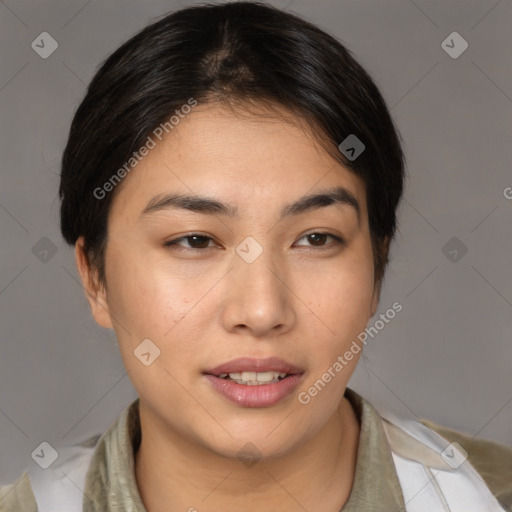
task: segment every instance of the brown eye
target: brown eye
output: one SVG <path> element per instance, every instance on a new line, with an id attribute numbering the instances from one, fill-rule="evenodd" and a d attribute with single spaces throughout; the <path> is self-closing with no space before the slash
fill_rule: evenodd
<path id="1" fill-rule="evenodd" d="M 209 246 L 209 242 L 213 240 L 209 237 L 203 235 L 195 234 L 185 236 L 169 241 L 164 244 L 166 246 L 177 246 L 185 248 L 201 250 L 202 249 L 207 249 Z M 181 243 L 179 243 L 183 241 L 187 241 L 189 247 L 185 246 Z"/>
<path id="2" fill-rule="evenodd" d="M 327 239 L 328 235 L 324 233 L 314 233 L 309 235 L 308 234 L 308 238 L 312 244 L 316 246 L 321 245 L 319 246 L 324 245 L 326 239 Z"/>
<path id="3" fill-rule="evenodd" d="M 210 239 L 209 237 L 197 235 L 194 235 L 192 236 L 185 237 L 190 240 L 189 245 L 190 243 L 191 247 L 200 249 L 208 247 Z"/>
<path id="4" fill-rule="evenodd" d="M 335 235 L 329 233 L 315 232 L 303 236 L 300 240 L 307 239 L 311 247 L 317 247 L 321 249 L 326 249 L 336 245 L 339 245 L 344 243 L 343 239 Z M 334 240 L 332 244 L 327 243 L 329 238 Z M 298 245 L 303 245 L 302 243 Z"/>

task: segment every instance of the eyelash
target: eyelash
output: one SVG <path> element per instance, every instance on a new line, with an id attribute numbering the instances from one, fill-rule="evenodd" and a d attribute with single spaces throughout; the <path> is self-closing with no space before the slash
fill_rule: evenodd
<path id="1" fill-rule="evenodd" d="M 213 241 L 212 238 L 205 235 L 201 235 L 200 233 L 191 233 L 191 234 L 184 236 L 165 242 L 163 246 L 175 249 L 182 250 L 197 252 L 203 252 L 213 247 L 198 248 L 190 247 L 184 247 L 179 245 L 179 241 L 190 239 L 194 237 L 198 237 L 203 239 L 207 239 Z M 345 241 L 340 237 L 327 232 L 317 232 L 315 231 L 302 236 L 299 240 L 306 238 L 313 235 L 325 235 L 334 239 L 335 241 L 335 245 L 344 245 Z M 310 246 L 317 250 L 328 250 L 333 247 L 329 245 L 315 246 L 314 245 Z"/>

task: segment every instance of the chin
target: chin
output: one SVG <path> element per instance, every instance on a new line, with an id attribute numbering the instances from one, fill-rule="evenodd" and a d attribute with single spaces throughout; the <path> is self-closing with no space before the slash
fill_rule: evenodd
<path id="1" fill-rule="evenodd" d="M 232 433 L 233 437 L 227 436 L 223 436 L 223 440 L 218 439 L 214 440 L 210 438 L 204 440 L 204 447 L 219 456 L 229 459 L 235 459 L 243 463 L 257 462 L 265 459 L 269 460 L 281 457 L 290 451 L 293 447 L 294 443 L 292 439 L 277 434 L 268 436 L 268 434 L 271 430 L 263 430 L 245 431 L 243 434 L 225 429 Z"/>

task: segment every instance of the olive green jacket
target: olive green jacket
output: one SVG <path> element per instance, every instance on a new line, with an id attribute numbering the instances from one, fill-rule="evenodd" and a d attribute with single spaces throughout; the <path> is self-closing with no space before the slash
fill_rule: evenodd
<path id="1" fill-rule="evenodd" d="M 146 512 L 136 484 L 134 468 L 134 456 L 141 439 L 138 403 L 138 398 L 128 406 L 106 433 L 80 445 L 60 463 L 45 470 L 35 468 L 23 474 L 18 481 L 0 488 L 0 512 L 73 512 L 81 510 L 85 512 Z M 342 512 L 361 512 L 406 511 L 407 507 L 394 463 L 386 421 L 371 404 L 348 387 L 345 395 L 354 407 L 360 423 L 360 434 L 353 486 L 348 500 L 342 508 Z M 503 510 L 512 511 L 512 448 L 495 442 L 469 436 L 440 426 L 423 419 L 421 424 L 436 432 L 448 442 L 456 442 L 468 453 L 468 461 L 480 476 Z M 38 482 L 39 491 L 34 494 L 34 482 Z M 52 498 L 59 506 L 48 505 Z M 406 442 L 402 451 L 409 449 Z M 58 479 L 58 485 L 52 483 Z"/>

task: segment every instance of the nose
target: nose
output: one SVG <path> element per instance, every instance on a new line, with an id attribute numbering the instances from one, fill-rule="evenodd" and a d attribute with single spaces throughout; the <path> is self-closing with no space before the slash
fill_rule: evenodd
<path id="1" fill-rule="evenodd" d="M 266 338 L 287 332 L 292 329 L 296 319 L 295 303 L 291 278 L 286 271 L 285 264 L 277 265 L 273 263 L 270 250 L 262 252 L 253 262 L 248 262 L 235 253 L 233 260 L 233 268 L 224 284 L 226 290 L 222 313 L 222 320 L 227 331 L 232 332 L 246 333 L 259 338 Z"/>

